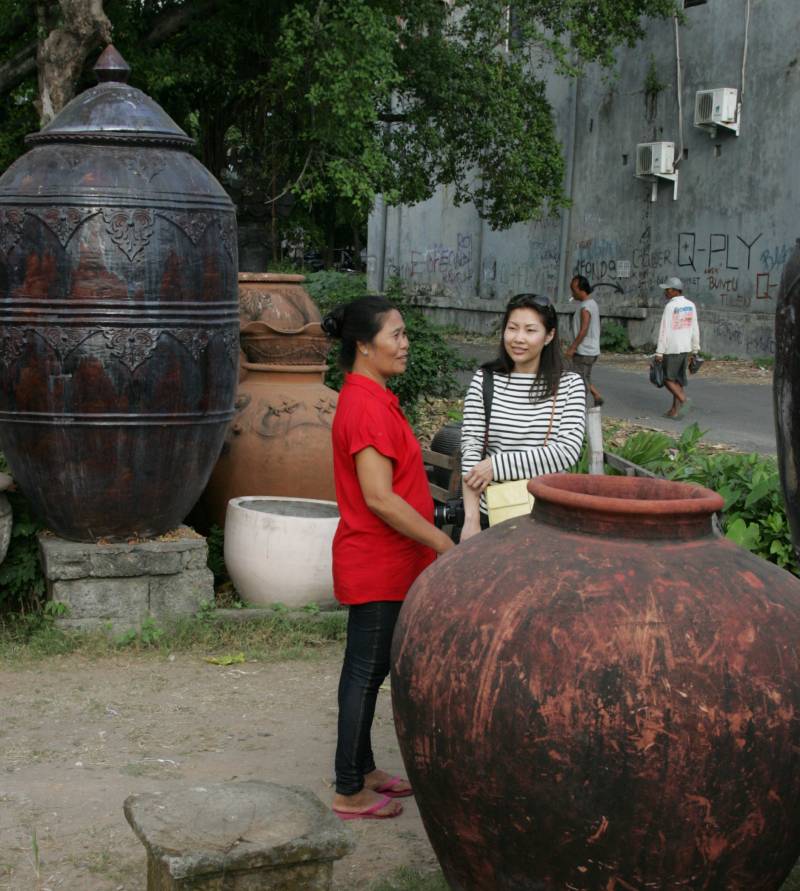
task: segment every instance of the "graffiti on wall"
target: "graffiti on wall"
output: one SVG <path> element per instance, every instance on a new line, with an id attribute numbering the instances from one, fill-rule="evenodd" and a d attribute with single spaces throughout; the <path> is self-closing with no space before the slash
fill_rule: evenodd
<path id="1" fill-rule="evenodd" d="M 682 231 L 677 233 L 673 246 L 653 247 L 650 242 L 649 227 L 640 236 L 639 247 L 626 251 L 613 241 L 585 239 L 574 244 L 572 272 L 584 275 L 592 281 L 616 276 L 619 260 L 629 261 L 633 272 L 632 286 L 643 296 L 657 291 L 658 284 L 671 274 L 680 276 L 687 291 L 693 288 L 693 294 L 703 305 L 745 310 L 758 301 L 774 299 L 782 271 L 793 249 L 790 243 L 767 245 L 764 233 L 743 233 Z"/>

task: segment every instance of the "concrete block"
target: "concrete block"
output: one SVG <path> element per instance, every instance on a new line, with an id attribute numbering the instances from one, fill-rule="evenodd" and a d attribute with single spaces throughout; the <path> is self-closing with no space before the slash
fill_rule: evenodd
<path id="1" fill-rule="evenodd" d="M 149 583 L 149 608 L 151 615 L 157 618 L 171 618 L 195 614 L 204 602 L 214 602 L 213 573 L 204 565 L 202 569 L 185 570 L 175 575 L 151 577 Z"/>
<path id="2" fill-rule="evenodd" d="M 303 788 L 258 781 L 245 782 L 209 784 L 169 792 L 132 795 L 124 802 L 125 817 L 147 850 L 148 866 L 147 891 L 314 891 L 331 889 L 333 862 L 354 850 L 353 836 L 317 797 Z"/>
<path id="3" fill-rule="evenodd" d="M 213 575 L 206 566 L 207 552 L 206 540 L 184 526 L 169 536 L 151 540 L 107 543 L 83 543 L 67 541 L 50 534 L 41 534 L 38 539 L 50 598 L 68 605 L 69 615 L 59 620 L 62 627 L 79 628 L 111 627 L 115 633 L 138 627 L 148 615 L 163 621 L 195 614 L 204 601 L 213 601 Z"/>
<path id="4" fill-rule="evenodd" d="M 123 546 L 107 545 L 104 549 L 92 552 L 90 560 L 92 576 L 105 578 L 117 576 L 167 575 L 178 573 L 182 570 L 181 554 L 173 550 L 162 551 L 141 547 L 127 545 Z"/>
<path id="5" fill-rule="evenodd" d="M 148 578 L 123 578 L 103 579 L 86 578 L 82 579 L 60 580 L 53 582 L 50 588 L 51 599 L 65 604 L 69 610 L 67 618 L 73 622 L 89 619 L 107 621 L 127 627 L 138 626 L 148 613 L 149 587 Z"/>

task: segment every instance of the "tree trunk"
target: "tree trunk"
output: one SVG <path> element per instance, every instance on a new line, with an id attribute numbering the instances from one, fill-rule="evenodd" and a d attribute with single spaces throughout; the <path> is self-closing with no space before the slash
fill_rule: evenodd
<path id="1" fill-rule="evenodd" d="M 39 99 L 38 108 L 42 126 L 46 125 L 73 97 L 87 55 L 97 47 L 111 42 L 112 26 L 103 9 L 103 0 L 40 0 L 36 4 L 40 33 L 48 35 L 39 41 L 37 53 L 37 61 L 39 76 Z"/>

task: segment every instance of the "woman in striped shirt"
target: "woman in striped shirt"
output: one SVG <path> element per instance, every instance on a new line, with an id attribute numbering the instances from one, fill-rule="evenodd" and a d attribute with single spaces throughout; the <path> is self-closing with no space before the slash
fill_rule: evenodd
<path id="1" fill-rule="evenodd" d="M 538 475 L 566 470 L 576 463 L 580 455 L 585 429 L 585 387 L 579 375 L 563 371 L 555 309 L 548 298 L 532 294 L 520 294 L 511 299 L 505 312 L 498 359 L 483 365 L 473 378 L 465 398 L 461 445 L 465 521 L 460 541 L 470 538 L 488 525 L 484 491 L 490 483 L 532 478 Z M 483 377 L 486 373 L 495 376 L 487 438 L 483 396 Z"/>

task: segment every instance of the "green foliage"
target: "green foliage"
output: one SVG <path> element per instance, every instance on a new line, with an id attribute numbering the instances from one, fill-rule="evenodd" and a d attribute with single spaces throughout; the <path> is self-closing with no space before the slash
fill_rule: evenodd
<path id="1" fill-rule="evenodd" d="M 110 655 L 120 650 L 149 651 L 166 655 L 176 652 L 188 652 L 206 655 L 217 653 L 244 652 L 246 660 L 273 661 L 290 658 L 310 658 L 330 644 L 343 642 L 346 632 L 346 612 L 337 610 L 318 615 L 300 616 L 278 612 L 248 623 L 214 620 L 207 615 L 183 620 L 161 627 L 151 620 L 145 622 L 140 632 L 132 631 L 115 639 L 106 631 L 80 632 L 58 628 L 52 617 L 42 613 L 7 616 L 0 624 L 0 659 L 19 661 L 73 653 L 95 658 Z"/>
<path id="2" fill-rule="evenodd" d="M 627 329 L 624 325 L 613 320 L 608 320 L 601 323 L 600 344 L 601 351 L 605 352 L 620 353 L 630 351 L 631 347 Z"/>
<path id="3" fill-rule="evenodd" d="M 658 431 L 640 431 L 627 438 L 622 447 L 606 449 L 666 479 L 697 483 L 719 493 L 725 500 L 720 519 L 723 530 L 731 540 L 796 575 L 800 575 L 800 568 L 795 556 L 781 493 L 777 464 L 773 458 L 756 454 L 727 453 L 709 454 L 698 448 L 703 433 L 695 422 L 686 428 L 678 440 Z M 608 474 L 617 472 L 607 468 Z"/>
<path id="4" fill-rule="evenodd" d="M 617 45 L 632 45 L 643 35 L 643 17 L 671 15 L 675 0 L 570 0 L 517 0 L 510 17 L 507 0 L 410 0 L 401 4 L 375 0 L 322 3 L 317 0 L 228 0 L 211 4 L 178 0 L 167 3 L 107 0 L 103 6 L 114 27 L 114 43 L 133 67 L 132 83 L 150 93 L 184 129 L 199 140 L 198 153 L 215 174 L 233 173 L 246 199 L 262 206 L 288 193 L 292 223 L 313 224 L 325 231 L 362 219 L 379 191 L 392 203 L 415 203 L 430 197 L 438 185 L 451 184 L 456 203 L 471 201 L 495 229 L 550 213 L 567 203 L 562 189 L 563 159 L 539 62 L 550 60 L 561 73 L 575 74 L 588 62 L 611 66 Z M 1 168 L 21 149 L 20 134 L 30 126 L 33 71 L 0 110 Z M 0 65 L 36 39 L 36 19 L 22 0 L 0 0 Z M 183 27 L 161 38 L 166 19 L 185 12 Z M 91 85 L 91 54 L 79 88 Z M 29 120 L 18 121 L 20 108 Z"/>
<path id="5" fill-rule="evenodd" d="M 116 642 L 118 647 L 123 648 L 134 646 L 139 649 L 152 649 L 157 648 L 164 637 L 166 633 L 164 629 L 160 628 L 152 617 L 148 616 L 142 622 L 139 630 L 131 629 L 119 637 Z"/>
<path id="6" fill-rule="evenodd" d="M 457 394 L 461 391 L 454 374 L 460 370 L 470 367 L 447 341 L 440 328 L 430 321 L 421 308 L 413 304 L 403 282 L 397 278 L 389 282 L 386 295 L 403 315 L 410 344 L 408 364 L 405 373 L 389 381 L 389 387 L 396 393 L 404 411 L 412 423 L 416 420 L 417 407 L 420 399 L 446 398 Z M 366 294 L 365 277 L 333 272 L 320 272 L 307 276 L 307 289 L 324 315 L 338 304 L 351 301 Z M 329 370 L 325 380 L 328 385 L 337 390 L 341 388 L 343 376 L 338 364 L 338 348 L 334 347 L 329 355 Z"/>
<path id="7" fill-rule="evenodd" d="M 229 578 L 226 566 L 224 560 L 224 530 L 216 524 L 212 524 L 207 537 L 208 556 L 207 561 L 207 565 L 214 575 L 214 583 L 215 587 L 227 582 Z"/>
<path id="8" fill-rule="evenodd" d="M 406 867 L 401 867 L 385 878 L 372 885 L 370 891 L 448 891 L 448 886 L 441 871 L 422 873 L 417 870 Z"/>
<path id="9" fill-rule="evenodd" d="M 37 536 L 44 526 L 34 516 L 27 501 L 22 493 L 17 491 L 6 492 L 13 514 L 13 522 L 9 547 L 5 560 L 0 565 L 0 612 L 21 610 L 28 611 L 37 606 L 45 592 L 45 581 L 41 566 Z"/>

